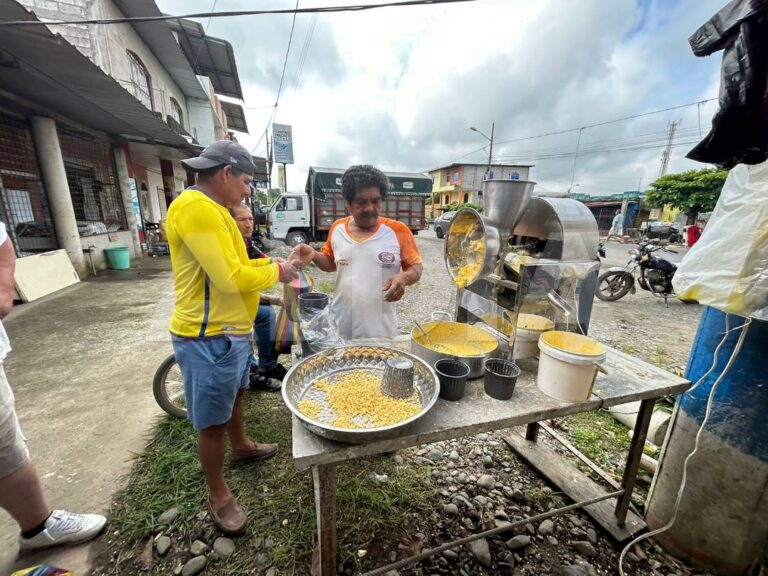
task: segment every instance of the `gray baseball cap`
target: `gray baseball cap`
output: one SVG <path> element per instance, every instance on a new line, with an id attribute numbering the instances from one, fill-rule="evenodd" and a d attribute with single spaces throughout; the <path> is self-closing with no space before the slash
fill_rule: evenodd
<path id="1" fill-rule="evenodd" d="M 209 145 L 202 151 L 198 157 L 181 160 L 182 164 L 190 170 L 195 172 L 223 165 L 230 165 L 238 169 L 243 172 L 253 175 L 256 169 L 251 156 L 247 149 L 238 143 L 230 140 L 219 140 Z"/>

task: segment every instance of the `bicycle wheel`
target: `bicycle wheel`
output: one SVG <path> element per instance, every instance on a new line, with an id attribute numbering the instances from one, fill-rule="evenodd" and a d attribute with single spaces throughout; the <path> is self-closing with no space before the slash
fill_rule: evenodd
<path id="1" fill-rule="evenodd" d="M 180 368 L 175 359 L 175 355 L 172 354 L 162 362 L 155 374 L 153 382 L 153 393 L 156 401 L 161 408 L 168 414 L 175 417 L 183 418 L 187 417 L 184 389 Z"/>

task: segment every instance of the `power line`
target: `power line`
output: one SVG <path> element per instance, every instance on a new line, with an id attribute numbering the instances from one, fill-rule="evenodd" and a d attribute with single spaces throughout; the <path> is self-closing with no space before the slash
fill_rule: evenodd
<path id="1" fill-rule="evenodd" d="M 192 65 L 192 69 L 195 70 L 202 48 L 206 45 L 202 41 L 195 55 L 194 61 Z M 204 28 L 204 34 L 207 33 L 209 27 L 211 23 L 212 18 L 209 17 L 206 24 Z M 215 11 L 215 8 L 217 4 L 218 0 L 213 0 L 213 3 L 211 7 L 211 12 Z"/>
<path id="2" fill-rule="evenodd" d="M 317 14 L 313 14 L 310 24 L 307 31 L 300 55 L 299 62 L 297 66 L 297 71 L 294 77 L 292 87 L 294 92 L 298 91 L 300 84 L 304 66 L 307 59 L 318 16 Z"/>
<path id="3" fill-rule="evenodd" d="M 614 119 L 572 128 L 517 138 L 499 141 L 495 144 L 503 144 L 513 142 L 518 142 L 574 132 L 589 128 L 593 128 L 656 114 L 688 107 L 696 105 L 696 107 L 718 99 L 714 97 L 699 101 L 631 115 Z M 479 152 L 482 148 L 465 154 L 457 159 L 460 159 L 475 153 Z"/>
<path id="4" fill-rule="evenodd" d="M 392 2 L 364 5 L 348 5 L 294 9 L 258 10 L 247 10 L 193 13 L 181 15 L 142 16 L 134 17 L 127 17 L 100 19 L 85 19 L 50 22 L 49 21 L 29 20 L 0 21 L 0 27 L 7 26 L 34 26 L 54 24 L 58 25 L 67 24 L 115 24 L 174 20 L 181 18 L 213 18 L 262 15 L 332 13 L 343 12 L 354 12 L 393 7 L 405 7 L 429 5 L 449 4 L 463 2 L 473 2 L 478 0 L 406 0 L 401 2 Z"/>
<path id="5" fill-rule="evenodd" d="M 293 11 L 293 15 L 290 33 L 285 56 L 281 75 L 278 89 L 272 113 L 259 140 L 255 146 L 251 149 L 250 154 L 252 155 L 254 151 L 258 148 L 264 138 L 265 138 L 270 125 L 274 122 L 276 115 L 284 80 L 294 32 L 299 2 L 301 0 L 296 0 L 295 10 Z"/>
<path id="6" fill-rule="evenodd" d="M 275 108 L 277 108 L 279 101 L 282 89 L 284 79 L 289 56 L 292 42 L 293 33 L 295 28 L 296 18 L 299 2 L 301 0 L 296 0 L 296 7 L 293 16 L 291 28 L 285 57 L 279 86 L 275 102 Z"/>

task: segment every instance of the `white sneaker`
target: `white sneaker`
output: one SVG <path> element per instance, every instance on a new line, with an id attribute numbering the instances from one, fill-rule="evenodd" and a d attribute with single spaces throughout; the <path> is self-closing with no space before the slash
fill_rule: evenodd
<path id="1" fill-rule="evenodd" d="M 19 540 L 20 552 L 41 549 L 59 545 L 80 543 L 91 539 L 100 533 L 106 524 L 107 520 L 104 516 L 93 514 L 78 514 L 56 509 L 46 521 L 44 530 L 31 538 L 25 538 L 20 535 Z"/>

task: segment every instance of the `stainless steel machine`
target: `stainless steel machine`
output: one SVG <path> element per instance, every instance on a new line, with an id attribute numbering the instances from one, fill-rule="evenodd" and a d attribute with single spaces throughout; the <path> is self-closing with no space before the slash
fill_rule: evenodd
<path id="1" fill-rule="evenodd" d="M 567 198 L 547 198 L 534 195 L 534 181 L 486 180 L 483 184 L 483 215 L 471 208 L 462 209 L 454 217 L 446 235 L 445 258 L 447 268 L 457 285 L 456 321 L 474 323 L 481 322 L 491 329 L 500 340 L 512 348 L 520 314 L 528 314 L 550 319 L 556 329 L 587 334 L 599 269 L 599 237 L 597 224 L 589 209 L 580 202 Z"/>

